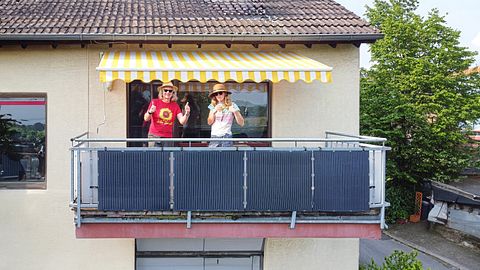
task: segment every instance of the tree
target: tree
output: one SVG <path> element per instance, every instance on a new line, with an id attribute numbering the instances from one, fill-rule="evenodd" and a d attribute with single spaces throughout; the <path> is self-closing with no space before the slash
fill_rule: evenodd
<path id="1" fill-rule="evenodd" d="M 12 119 L 10 114 L 0 114 L 0 159 L 2 154 L 6 154 L 11 155 L 12 153 L 13 148 L 12 143 L 13 143 L 12 139 L 16 132 L 14 129 L 18 121 Z"/>
<path id="2" fill-rule="evenodd" d="M 418 0 L 375 0 L 373 7 L 367 7 L 367 17 L 371 24 L 382 31 L 384 38 L 371 45 L 370 49 L 374 65 L 368 70 L 362 70 L 361 87 L 361 133 L 387 138 L 392 149 L 388 155 L 387 170 L 387 181 L 402 185 L 412 184 L 427 179 L 445 182 L 458 176 L 459 172 L 466 167 L 471 157 L 467 144 L 468 138 L 465 133 L 471 122 L 480 117 L 480 78 L 479 74 L 467 74 L 463 72 L 474 62 L 475 53 L 459 45 L 459 32 L 447 26 L 443 17 L 434 8 L 425 19 L 415 13 L 418 6 Z"/>

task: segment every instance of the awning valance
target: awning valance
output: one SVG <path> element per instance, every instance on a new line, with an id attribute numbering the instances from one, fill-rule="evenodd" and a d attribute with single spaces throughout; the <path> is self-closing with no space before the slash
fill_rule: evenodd
<path id="1" fill-rule="evenodd" d="M 232 80 L 238 82 L 250 81 L 259 82 L 267 80 L 278 82 L 282 80 L 293 82 L 300 80 L 307 82 L 318 80 L 325 82 L 330 82 L 332 68 L 310 58 L 291 52 L 251 52 L 217 51 L 213 52 L 199 51 L 184 51 L 180 52 L 170 51 L 111 51 L 104 54 L 98 67 L 101 82 L 108 82 L 119 79 L 128 82 L 135 80 L 140 80 L 147 82 L 154 80 L 169 81 L 175 79 L 185 82 L 192 80 L 203 82 L 214 80 L 221 82 Z"/>

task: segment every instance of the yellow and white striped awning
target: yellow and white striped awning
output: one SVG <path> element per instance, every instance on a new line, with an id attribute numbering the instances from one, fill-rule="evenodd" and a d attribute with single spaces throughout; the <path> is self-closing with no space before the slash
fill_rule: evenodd
<path id="1" fill-rule="evenodd" d="M 135 80 L 140 80 L 147 82 L 154 80 L 169 81 L 175 79 L 185 82 L 192 80 L 203 82 L 214 80 L 221 82 L 232 80 L 238 82 L 251 81 L 256 82 L 267 81 L 278 82 L 282 80 L 293 82 L 300 80 L 307 82 L 318 80 L 325 82 L 330 82 L 332 68 L 310 58 L 291 52 L 250 52 L 216 51 L 211 52 L 195 51 L 185 51 L 181 52 L 169 51 L 112 51 L 104 54 L 97 69 L 100 73 L 101 82 L 108 82 L 119 79 L 128 82 Z"/>

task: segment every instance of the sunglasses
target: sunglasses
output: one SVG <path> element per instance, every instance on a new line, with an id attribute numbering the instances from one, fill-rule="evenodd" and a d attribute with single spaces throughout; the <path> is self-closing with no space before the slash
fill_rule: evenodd
<path id="1" fill-rule="evenodd" d="M 174 91 L 170 89 L 169 89 L 165 89 L 163 90 L 165 93 L 169 93 Z"/>
<path id="2" fill-rule="evenodd" d="M 218 92 L 211 95 L 215 96 L 222 95 L 226 93 L 227 92 Z"/>

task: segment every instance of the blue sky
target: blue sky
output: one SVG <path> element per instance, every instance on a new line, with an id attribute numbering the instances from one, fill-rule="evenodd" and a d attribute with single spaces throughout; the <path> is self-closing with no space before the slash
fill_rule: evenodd
<path id="1" fill-rule="evenodd" d="M 444 15 L 448 26 L 461 31 L 460 42 L 462 46 L 468 47 L 471 51 L 475 51 L 478 53 L 480 50 L 480 0 L 459 0 L 455 1 L 447 0 L 419 0 L 419 8 L 416 12 L 423 16 L 428 15 L 428 12 L 434 8 L 438 9 L 441 16 Z M 373 0 L 334 0 L 358 15 L 365 18 L 366 5 L 371 6 L 373 5 Z M 370 56 L 367 43 L 361 46 L 361 67 L 369 67 Z M 474 66 L 480 66 L 480 55 L 477 55 Z"/>

